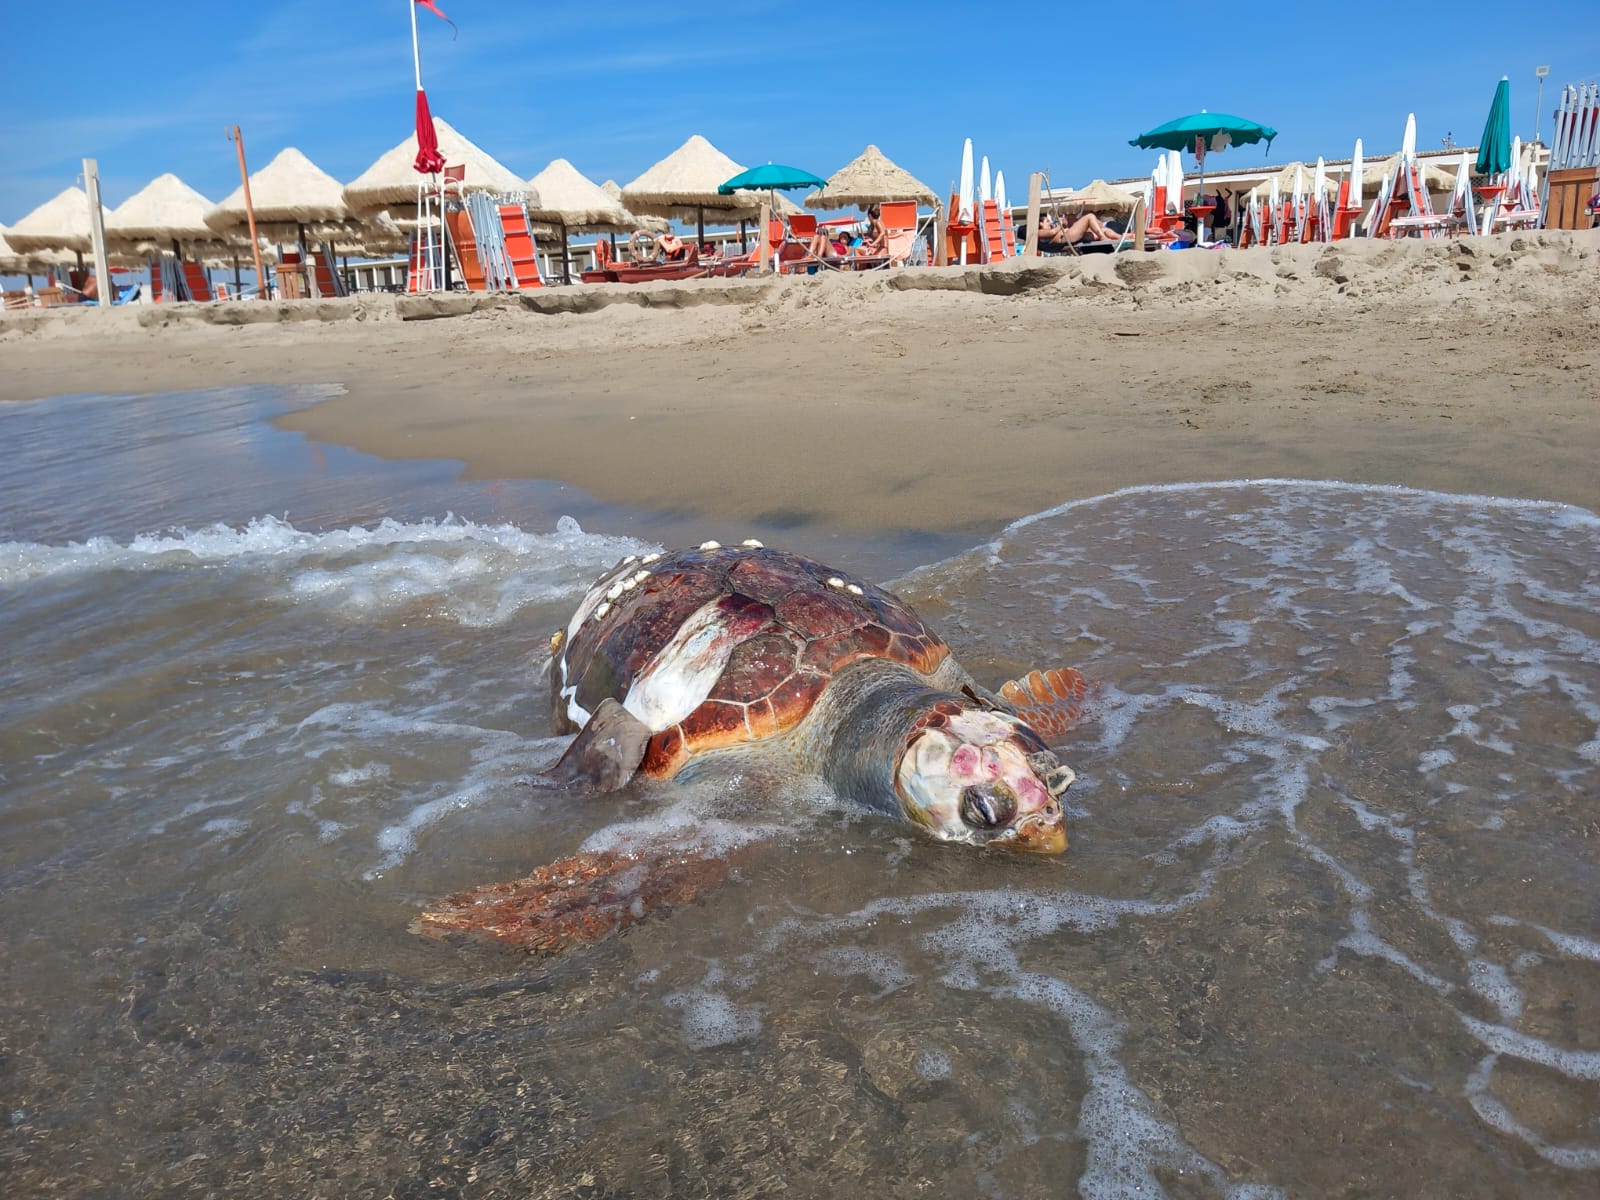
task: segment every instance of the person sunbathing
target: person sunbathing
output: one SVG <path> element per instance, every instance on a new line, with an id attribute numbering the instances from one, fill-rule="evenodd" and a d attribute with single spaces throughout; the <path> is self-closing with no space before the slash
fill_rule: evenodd
<path id="1" fill-rule="evenodd" d="M 1095 214 L 1087 212 L 1070 222 L 1058 222 L 1048 214 L 1041 215 L 1039 234 L 1039 245 L 1047 247 L 1063 247 L 1089 241 L 1116 241 L 1119 235 L 1112 230 Z"/>
<path id="2" fill-rule="evenodd" d="M 688 250 L 688 245 L 672 233 L 668 232 L 655 237 L 654 248 L 658 259 L 662 261 L 672 261 L 684 258 Z"/>

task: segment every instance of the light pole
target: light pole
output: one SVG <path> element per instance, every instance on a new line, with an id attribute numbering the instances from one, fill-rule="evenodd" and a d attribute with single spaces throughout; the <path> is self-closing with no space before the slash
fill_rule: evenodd
<path id="1" fill-rule="evenodd" d="M 1542 90 L 1544 81 L 1549 73 L 1549 66 L 1536 66 L 1535 73 L 1538 83 L 1538 87 L 1536 103 L 1536 120 L 1533 141 L 1538 144 L 1540 123 L 1542 115 Z"/>

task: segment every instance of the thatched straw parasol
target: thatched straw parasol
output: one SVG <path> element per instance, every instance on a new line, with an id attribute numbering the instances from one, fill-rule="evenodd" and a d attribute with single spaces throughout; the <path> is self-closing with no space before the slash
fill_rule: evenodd
<path id="1" fill-rule="evenodd" d="M 72 251 L 81 254 L 90 250 L 90 225 L 88 196 L 81 188 L 69 187 L 22 218 L 8 231 L 8 239 L 13 249 L 20 254 L 57 251 Z"/>
<path id="2" fill-rule="evenodd" d="M 365 171 L 343 189 L 344 200 L 351 210 L 359 213 L 406 203 L 415 204 L 418 184 L 429 179 L 413 169 L 418 150 L 415 131 L 381 156 Z M 518 176 L 461 134 L 444 120 L 434 116 L 433 121 L 440 152 L 448 165 L 467 168 L 460 190 L 523 194 L 528 192 L 528 185 Z"/>
<path id="3" fill-rule="evenodd" d="M 761 204 L 760 198 L 752 193 L 719 194 L 718 186 L 746 169 L 720 152 L 699 134 L 692 136 L 674 152 L 648 169 L 621 190 L 625 206 L 636 213 L 685 220 L 696 219 L 699 238 L 703 243 L 705 213 L 710 210 L 715 216 L 730 222 L 758 216 Z"/>
<path id="4" fill-rule="evenodd" d="M 1061 198 L 1061 203 L 1071 206 L 1081 212 L 1099 212 L 1103 211 L 1126 212 L 1132 209 L 1137 201 L 1134 194 L 1114 186 L 1102 179 L 1096 178 L 1082 188 L 1073 190 L 1069 195 Z"/>
<path id="5" fill-rule="evenodd" d="M 1455 183 L 1454 173 L 1419 160 L 1423 186 L 1431 192 L 1451 191 Z M 1385 172 L 1393 178 L 1398 173 L 1400 157 L 1398 153 L 1381 162 L 1369 162 L 1363 172 L 1363 186 L 1368 192 L 1380 185 Z M 1330 168 L 1329 174 L 1337 188 L 1338 173 Z"/>
<path id="6" fill-rule="evenodd" d="M 934 206 L 939 198 L 934 191 L 888 158 L 875 145 L 869 144 L 859 156 L 830 176 L 822 189 L 807 196 L 804 202 L 808 208 L 826 210 L 868 206 L 875 203 L 911 201 Z"/>
<path id="7" fill-rule="evenodd" d="M 565 158 L 557 158 L 529 181 L 529 188 L 539 199 L 529 206 L 530 218 L 553 224 L 563 246 L 562 265 L 563 282 L 570 283 L 570 261 L 567 241 L 571 232 L 631 232 L 638 227 L 620 201 L 582 174 Z"/>
<path id="8" fill-rule="evenodd" d="M 265 225 L 298 227 L 319 222 L 342 222 L 350 216 L 350 210 L 343 198 L 341 184 L 314 164 L 298 149 L 291 147 L 282 151 L 265 167 L 251 174 L 250 185 L 258 229 Z M 249 228 L 244 201 L 244 190 L 242 186 L 205 214 L 205 223 L 218 233 L 237 233 Z"/>
<path id="9" fill-rule="evenodd" d="M 107 240 L 120 248 L 135 249 L 139 243 L 197 242 L 216 243 L 220 235 L 205 223 L 204 216 L 213 206 L 212 202 L 170 172 L 158 177 L 106 216 L 105 229 Z"/>
<path id="10" fill-rule="evenodd" d="M 565 158 L 557 158 L 531 179 L 527 186 L 537 194 L 537 200 L 529 203 L 530 217 L 565 225 L 570 231 L 630 232 L 636 227 L 621 201 L 582 174 Z"/>
<path id="11" fill-rule="evenodd" d="M 601 190 L 615 199 L 624 210 L 627 218 L 627 228 L 633 230 L 641 229 L 658 234 L 668 231 L 671 227 L 671 222 L 663 218 L 637 214 L 628 208 L 622 198 L 622 187 L 613 180 L 607 179 L 601 186 Z"/>
<path id="12" fill-rule="evenodd" d="M 31 275 L 47 263 L 36 255 L 19 253 L 9 242 L 9 232 L 4 226 L 0 226 L 0 275 Z"/>

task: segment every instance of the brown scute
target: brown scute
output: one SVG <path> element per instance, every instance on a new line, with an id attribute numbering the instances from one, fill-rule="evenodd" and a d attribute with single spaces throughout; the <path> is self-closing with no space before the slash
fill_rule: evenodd
<path id="1" fill-rule="evenodd" d="M 828 677 L 802 670 L 797 672 L 777 688 L 770 697 L 778 722 L 783 729 L 792 728 L 803 719 L 828 682 Z"/>
<path id="2" fill-rule="evenodd" d="M 802 636 L 809 639 L 829 636 L 862 625 L 870 619 L 857 603 L 848 603 L 836 592 L 794 592 L 776 606 L 776 614 L 779 621 Z"/>
<path id="3" fill-rule="evenodd" d="M 879 625 L 866 625 L 833 636 L 818 638 L 808 644 L 802 655 L 803 664 L 821 672 L 833 673 L 848 663 L 864 657 L 890 657 L 891 634 Z"/>
<path id="4" fill-rule="evenodd" d="M 796 667 L 797 647 L 791 637 L 781 632 L 771 632 L 752 637 L 735 648 L 721 676 L 709 693 L 710 698 L 740 702 L 767 696 L 794 673 Z"/>
<path id="5" fill-rule="evenodd" d="M 753 701 L 747 706 L 746 719 L 752 741 L 759 741 L 776 736 L 783 729 L 771 700 L 764 698 Z"/>
<path id="6" fill-rule="evenodd" d="M 688 759 L 689 755 L 682 730 L 676 725 L 662 732 L 653 735 L 647 744 L 645 755 L 641 763 L 641 772 L 649 776 L 666 779 L 673 777 Z"/>
<path id="7" fill-rule="evenodd" d="M 949 654 L 948 647 L 939 639 L 924 631 L 924 635 L 896 634 L 891 638 L 889 649 L 884 656 L 906 664 L 923 674 L 931 674 Z"/>
<path id="8" fill-rule="evenodd" d="M 730 588 L 775 606 L 796 589 L 796 580 L 793 572 L 785 562 L 773 562 L 764 556 L 742 558 L 735 562 L 727 572 L 727 584 Z"/>
<path id="9" fill-rule="evenodd" d="M 745 714 L 745 704 L 707 699 L 679 724 L 686 743 L 693 753 L 751 740 Z"/>

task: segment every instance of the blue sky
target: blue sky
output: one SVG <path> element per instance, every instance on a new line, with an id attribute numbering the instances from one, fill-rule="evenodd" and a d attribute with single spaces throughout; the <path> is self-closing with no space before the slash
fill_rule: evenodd
<path id="1" fill-rule="evenodd" d="M 1257 6 L 1184 4 L 1012 7 L 979 3 L 819 7 L 749 0 L 734 6 L 619 2 L 591 6 L 511 0 L 437 0 L 460 32 L 418 9 L 425 83 L 435 112 L 523 177 L 564 156 L 591 178 L 628 181 L 696 132 L 746 166 L 776 160 L 827 175 L 872 143 L 942 193 L 957 175 L 962 138 L 971 136 L 1020 197 L 1028 171 L 1046 169 L 1057 186 L 1149 172 L 1155 157 L 1126 144 L 1138 132 L 1204 107 L 1276 126 L 1273 161 L 1347 156 L 1358 135 L 1371 155 L 1397 150 L 1407 112 L 1417 113 L 1419 147 L 1477 142 L 1498 78 L 1511 76 L 1514 133 L 1533 133 L 1536 65 L 1549 64 L 1542 131 L 1560 85 L 1600 76 L 1600 27 L 1592 3 L 1499 5 L 1386 4 L 1366 15 L 1346 6 Z M 215 201 L 238 185 L 237 162 L 224 127 L 240 124 L 254 170 L 291 144 L 341 181 L 353 178 L 409 131 L 414 93 L 407 0 L 165 0 L 161 3 L 7 0 L 6 171 L 0 175 L 0 223 L 9 224 L 80 177 L 82 157 L 97 157 L 108 206 L 169 169 Z M 1230 150 L 1214 164 L 1264 160 L 1258 146 Z"/>

